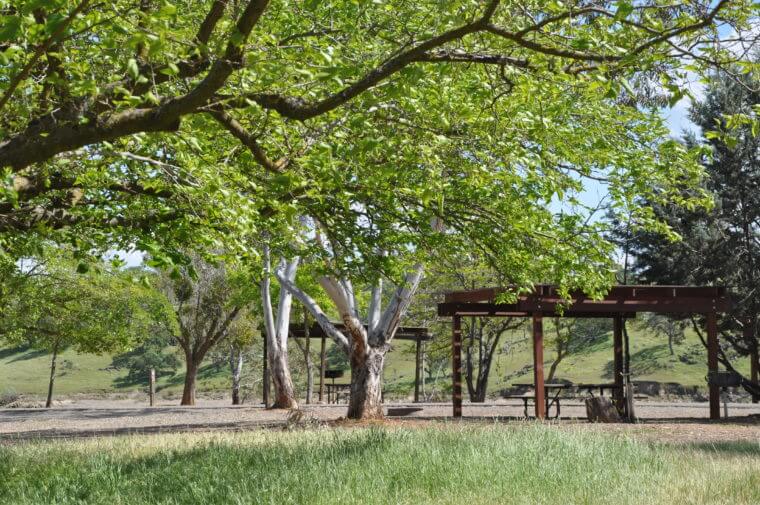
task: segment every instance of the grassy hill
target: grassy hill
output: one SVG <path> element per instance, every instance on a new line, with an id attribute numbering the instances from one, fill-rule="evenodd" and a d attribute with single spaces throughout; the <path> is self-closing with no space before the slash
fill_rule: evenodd
<path id="1" fill-rule="evenodd" d="M 636 322 L 629 324 L 634 380 L 649 380 L 703 386 L 706 373 L 706 352 L 693 331 L 687 331 L 686 338 L 675 346 L 675 355 L 671 356 L 665 339 L 642 330 Z M 144 389 L 144 385 L 126 383 L 126 371 L 111 369 L 111 356 L 83 355 L 68 351 L 60 356 L 55 390 L 58 397 L 74 394 L 127 393 Z M 0 349 L 0 393 L 10 391 L 26 394 L 43 395 L 46 391 L 49 372 L 49 354 L 22 348 Z M 492 369 L 489 391 L 494 395 L 500 389 L 513 383 L 532 381 L 530 334 L 521 329 L 502 336 L 502 344 L 510 343 L 508 352 L 501 353 Z M 609 333 L 606 338 L 564 359 L 559 366 L 556 377 L 577 382 L 609 381 L 612 356 L 612 337 Z M 385 373 L 386 392 L 396 397 L 410 395 L 413 387 L 414 369 L 414 343 L 397 340 L 387 362 Z M 199 375 L 199 392 L 226 391 L 229 383 L 229 373 L 226 367 L 207 363 Z M 166 394 L 178 393 L 182 386 L 183 372 L 181 368 L 176 375 L 159 379 L 159 390 Z M 249 385 L 258 393 L 260 389 L 261 366 L 260 362 L 246 364 Z M 298 371 L 303 361 L 299 350 L 295 346 L 291 351 L 291 361 L 295 370 L 294 377 L 300 388 L 305 381 L 303 374 Z M 443 366 L 437 388 L 444 390 L 448 385 L 449 366 Z M 554 351 L 547 342 L 545 356 L 547 369 L 554 357 Z M 748 359 L 736 361 L 737 369 L 748 374 Z M 548 323 L 547 337 L 552 323 Z M 347 376 L 339 382 L 349 381 Z"/>

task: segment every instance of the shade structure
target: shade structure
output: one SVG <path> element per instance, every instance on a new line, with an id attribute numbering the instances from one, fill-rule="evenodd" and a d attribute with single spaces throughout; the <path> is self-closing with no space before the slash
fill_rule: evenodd
<path id="1" fill-rule="evenodd" d="M 516 293 L 514 288 L 493 287 L 446 293 L 444 301 L 438 305 L 438 315 L 444 317 L 452 317 L 452 348 L 453 352 L 452 397 L 454 417 L 462 417 L 461 372 L 461 317 L 466 316 L 491 317 L 530 317 L 533 321 L 533 341 L 535 404 L 536 418 L 545 418 L 543 363 L 543 317 L 602 318 L 613 318 L 613 359 L 615 385 L 621 387 L 615 398 L 617 404 L 622 405 L 623 366 L 624 362 L 622 332 L 624 319 L 634 317 L 637 313 L 646 312 L 665 314 L 701 314 L 705 315 L 708 349 L 708 372 L 710 376 L 718 371 L 718 354 L 719 346 L 716 320 L 717 314 L 730 310 L 731 302 L 724 287 L 700 286 L 651 286 L 617 285 L 612 287 L 604 297 L 595 299 L 579 291 L 571 291 L 567 297 L 563 297 L 558 286 L 546 284 L 538 284 L 529 293 Z M 709 386 L 710 419 L 720 419 L 719 387 L 711 382 Z"/>

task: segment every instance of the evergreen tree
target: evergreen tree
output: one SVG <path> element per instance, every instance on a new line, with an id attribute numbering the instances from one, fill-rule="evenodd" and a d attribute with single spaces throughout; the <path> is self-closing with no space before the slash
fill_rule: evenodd
<path id="1" fill-rule="evenodd" d="M 703 162 L 706 172 L 703 188 L 715 199 L 713 209 L 691 209 L 670 204 L 663 205 L 645 202 L 657 216 L 681 236 L 681 241 L 673 242 L 661 234 L 637 230 L 618 218 L 615 228 L 619 245 L 633 257 L 632 272 L 638 282 L 659 284 L 722 285 L 731 288 L 734 309 L 719 320 L 720 338 L 731 346 L 721 349 L 720 358 L 726 368 L 733 370 L 728 354 L 751 357 L 754 378 L 758 368 L 758 321 L 760 309 L 757 266 L 760 262 L 760 137 L 754 134 L 751 124 L 737 126 L 729 137 L 712 132 L 729 130 L 729 117 L 739 114 L 751 115 L 753 107 L 760 102 L 757 76 L 747 75 L 740 80 L 716 73 L 707 87 L 704 99 L 693 104 L 689 118 L 704 131 L 705 139 L 699 139 L 690 133 L 684 141 L 692 147 L 703 141 L 708 149 Z M 757 387 L 744 380 L 745 389 L 759 393 Z M 701 326 L 692 318 L 696 330 Z"/>

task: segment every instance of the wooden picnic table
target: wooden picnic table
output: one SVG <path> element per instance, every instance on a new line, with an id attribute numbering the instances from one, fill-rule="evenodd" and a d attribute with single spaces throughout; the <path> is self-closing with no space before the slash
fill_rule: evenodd
<path id="1" fill-rule="evenodd" d="M 327 391 L 327 400 L 328 404 L 333 403 L 339 403 L 341 394 L 346 395 L 350 390 L 350 383 L 336 383 L 327 383 L 325 384 Z"/>
<path id="2" fill-rule="evenodd" d="M 614 383 L 544 383 L 545 394 L 546 413 L 549 417 L 550 407 L 554 405 L 556 413 L 553 417 L 557 420 L 560 416 L 561 405 L 560 402 L 560 396 L 563 390 L 571 389 L 586 390 L 590 396 L 594 396 L 594 390 L 598 389 L 601 396 L 604 396 L 604 391 L 607 390 L 613 391 L 622 388 Z M 528 407 L 528 400 L 535 397 L 522 395 L 512 396 L 514 398 L 522 398 L 524 403 L 526 418 Z M 534 388 L 534 383 L 514 383 L 513 386 Z"/>

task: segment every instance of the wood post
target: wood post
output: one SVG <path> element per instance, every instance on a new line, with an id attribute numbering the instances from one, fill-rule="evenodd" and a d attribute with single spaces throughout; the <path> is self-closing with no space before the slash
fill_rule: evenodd
<path id="1" fill-rule="evenodd" d="M 708 362 L 708 369 L 710 377 L 714 373 L 718 371 L 718 340 L 716 315 L 714 311 L 707 314 L 707 324 Z M 720 418 L 720 391 L 718 385 L 709 384 L 709 403 L 710 419 L 716 420 Z"/>
<path id="2" fill-rule="evenodd" d="M 462 378 L 461 355 L 461 316 L 454 315 L 452 321 L 452 392 L 453 418 L 462 418 Z"/>
<path id="3" fill-rule="evenodd" d="M 155 403 L 155 369 L 151 368 L 149 372 L 149 406 L 153 407 Z"/>
<path id="4" fill-rule="evenodd" d="M 543 357 L 543 338 L 542 315 L 533 313 L 533 355 L 534 367 L 535 415 L 537 419 L 544 419 L 546 415 L 545 392 L 544 382 Z"/>
<path id="5" fill-rule="evenodd" d="M 623 317 L 618 315 L 613 318 L 613 347 L 614 381 L 616 388 L 613 392 L 613 396 L 614 402 L 619 411 L 623 411 L 625 405 L 623 388 L 624 384 L 624 370 L 623 335 Z"/>
<path id="6" fill-rule="evenodd" d="M 265 407 L 269 409 L 270 401 L 269 403 L 270 383 L 270 376 L 268 366 L 268 347 L 266 334 L 262 331 L 263 339 L 263 353 L 264 357 L 263 362 L 263 376 L 262 380 L 263 396 L 263 402 Z"/>
<path id="7" fill-rule="evenodd" d="M 418 338 L 416 341 L 416 352 L 415 371 L 414 394 L 414 402 L 417 403 L 420 401 L 420 379 L 421 371 L 422 349 L 422 341 Z"/>
<path id="8" fill-rule="evenodd" d="M 326 337 L 323 335 L 321 338 L 320 361 L 320 371 L 319 394 L 319 399 L 320 403 L 323 402 L 325 383 L 326 356 Z"/>

